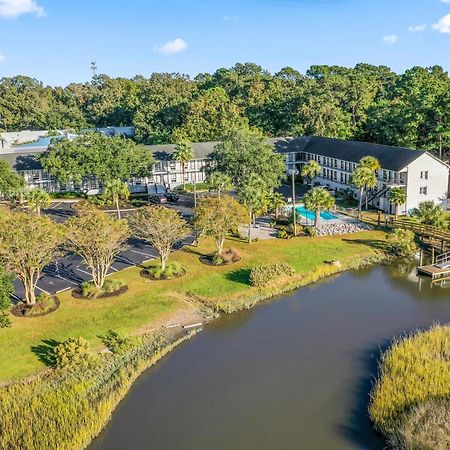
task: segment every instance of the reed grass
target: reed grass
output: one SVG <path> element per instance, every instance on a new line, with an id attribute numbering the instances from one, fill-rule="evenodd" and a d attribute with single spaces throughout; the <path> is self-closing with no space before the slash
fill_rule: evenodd
<path id="1" fill-rule="evenodd" d="M 13 383 L 0 390 L 0 449 L 20 449 L 35 450 L 52 449 L 77 450 L 86 447 L 89 443 L 102 429 L 108 421 L 114 409 L 127 392 L 133 382 L 142 371 L 155 363 L 176 346 L 192 336 L 192 333 L 170 342 L 164 335 L 147 335 L 142 337 L 141 344 L 133 347 L 124 352 L 103 354 L 93 366 L 86 367 L 54 369 L 41 374 L 32 380 Z"/>
<path id="2" fill-rule="evenodd" d="M 449 442 L 450 438 L 450 430 L 448 425 L 446 434 L 442 435 L 442 427 L 432 418 L 437 416 L 435 409 L 444 409 L 446 418 L 450 416 L 449 404 L 450 398 L 450 326 L 435 326 L 427 331 L 420 331 L 399 339 L 395 339 L 391 347 L 382 356 L 380 362 L 380 375 L 372 391 L 369 412 L 371 418 L 376 428 L 390 439 L 399 448 L 438 448 L 430 447 L 413 446 L 413 442 L 420 432 L 423 436 L 423 430 L 426 423 L 428 429 L 433 428 L 433 434 Z"/>

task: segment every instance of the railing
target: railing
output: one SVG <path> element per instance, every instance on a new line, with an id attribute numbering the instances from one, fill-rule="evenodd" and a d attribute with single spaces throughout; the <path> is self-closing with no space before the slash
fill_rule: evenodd
<path id="1" fill-rule="evenodd" d="M 450 231 L 445 230 L 435 227 L 427 225 L 419 224 L 410 220 L 405 219 L 401 220 L 392 220 L 387 224 L 395 228 L 402 228 L 409 229 L 419 235 L 434 238 L 440 240 L 446 241 L 450 241 Z"/>
<path id="2" fill-rule="evenodd" d="M 441 268 L 445 268 L 449 266 L 450 266 L 450 252 L 448 252 L 437 256 L 435 261 L 435 265 Z"/>

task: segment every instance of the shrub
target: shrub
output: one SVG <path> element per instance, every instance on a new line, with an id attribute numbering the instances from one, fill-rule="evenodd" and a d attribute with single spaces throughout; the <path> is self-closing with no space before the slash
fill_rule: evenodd
<path id="1" fill-rule="evenodd" d="M 168 279 L 176 277 L 182 274 L 184 270 L 179 262 L 171 262 L 167 264 L 165 270 L 162 269 L 161 265 L 150 266 L 147 270 L 148 272 L 153 278 L 158 279 L 164 278 Z"/>
<path id="2" fill-rule="evenodd" d="M 387 245 L 388 249 L 393 256 L 400 257 L 412 257 L 417 251 L 417 246 L 414 241 L 415 237 L 414 233 L 409 230 L 398 228 L 393 231 L 393 232 L 386 235 Z"/>
<path id="3" fill-rule="evenodd" d="M 286 231 L 286 229 L 282 229 L 278 231 L 277 238 L 282 239 L 290 239 L 292 237 L 291 234 Z"/>
<path id="4" fill-rule="evenodd" d="M 264 286 L 277 279 L 281 277 L 294 275 L 295 271 L 292 267 L 285 263 L 275 264 L 271 265 L 254 267 L 250 273 L 250 284 L 253 286 L 257 286 L 259 287 Z"/>
<path id="5" fill-rule="evenodd" d="M 23 310 L 25 317 L 32 317 L 44 315 L 53 311 L 57 309 L 59 305 L 59 302 L 56 297 L 50 295 L 45 293 L 41 293 L 36 299 L 36 303 L 27 307 L 28 308 Z"/>
<path id="6" fill-rule="evenodd" d="M 89 349 L 89 342 L 80 337 L 75 338 L 70 338 L 64 342 L 58 345 L 54 349 L 54 357 L 56 366 L 60 368 L 72 366 L 87 365 L 92 362 L 92 356 Z"/>
<path id="7" fill-rule="evenodd" d="M 13 277 L 6 273 L 3 267 L 0 266 L 0 328 L 10 327 L 11 323 L 7 312 L 11 305 L 11 296 L 14 292 L 13 281 Z"/>
<path id="8" fill-rule="evenodd" d="M 6 328 L 11 326 L 11 321 L 8 314 L 4 311 L 0 311 L 0 328 Z"/>
<path id="9" fill-rule="evenodd" d="M 113 353 L 119 354 L 124 353 L 139 345 L 140 341 L 139 337 L 134 337 L 124 336 L 113 330 L 109 330 L 104 336 L 99 336 L 105 346 Z"/>
<path id="10" fill-rule="evenodd" d="M 317 235 L 316 229 L 312 227 L 306 226 L 305 225 L 304 230 L 305 234 L 309 236 L 313 237 Z"/>
<path id="11" fill-rule="evenodd" d="M 227 264 L 236 262 L 240 260 L 241 258 L 240 254 L 238 250 L 233 248 L 231 248 L 221 253 L 220 256 L 222 260 L 222 263 Z"/>
<path id="12" fill-rule="evenodd" d="M 81 285 L 81 292 L 83 297 L 90 298 L 96 298 L 103 294 L 110 294 L 115 292 L 125 286 L 125 283 L 121 280 L 111 279 L 107 279 L 104 283 L 102 288 L 97 287 L 93 282 L 83 282 Z"/>
<path id="13" fill-rule="evenodd" d="M 440 448 L 432 446 L 415 446 L 412 444 L 426 438 L 423 434 L 425 424 L 429 429 L 428 435 L 432 439 L 443 439 L 449 441 L 448 427 L 442 428 L 443 417 L 433 425 L 434 418 L 437 409 L 447 408 L 449 403 L 439 403 L 450 398 L 450 326 L 437 326 L 425 332 L 418 332 L 399 340 L 395 340 L 389 350 L 382 355 L 380 363 L 380 374 L 371 394 L 371 401 L 369 407 L 369 414 L 377 429 L 386 435 L 389 439 L 403 442 L 400 448 Z M 428 402 L 435 403 L 432 408 Z"/>
<path id="14" fill-rule="evenodd" d="M 102 292 L 101 288 L 97 287 L 93 282 L 83 282 L 81 285 L 81 291 L 83 296 L 89 298 L 95 298 L 101 294 Z"/>
<path id="15" fill-rule="evenodd" d="M 212 258 L 212 263 L 215 265 L 219 265 L 223 264 L 224 261 L 221 255 L 219 254 L 214 254 Z"/>

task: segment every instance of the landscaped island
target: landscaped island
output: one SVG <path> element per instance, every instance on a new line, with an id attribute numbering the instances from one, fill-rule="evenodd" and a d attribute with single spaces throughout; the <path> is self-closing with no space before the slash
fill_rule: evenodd
<path id="1" fill-rule="evenodd" d="M 140 268 L 130 268 L 110 278 L 121 278 L 129 287 L 128 291 L 116 297 L 94 301 L 79 300 L 66 293 L 60 294 L 61 306 L 56 312 L 37 318 L 13 318 L 12 328 L 2 330 L 0 337 L 0 378 L 6 382 L 32 375 L 50 365 L 58 364 L 58 369 L 48 369 L 31 382 L 14 382 L 0 391 L 2 420 L 0 427 L 0 446 L 35 448 L 78 448 L 84 445 L 101 430 L 118 402 L 125 394 L 135 377 L 162 353 L 173 338 L 166 333 L 159 337 L 149 333 L 188 314 L 202 314 L 211 310 L 228 311 L 249 307 L 261 299 L 313 282 L 324 276 L 381 259 L 377 246 L 384 241 L 384 232 L 372 231 L 347 236 L 280 240 L 257 241 L 251 245 L 238 240 L 225 242 L 239 251 L 242 259 L 230 265 L 208 266 L 199 261 L 199 256 L 211 253 L 214 248 L 212 239 L 202 239 L 198 247 L 189 247 L 172 255 L 172 259 L 187 269 L 186 276 L 172 280 L 150 281 L 140 276 Z M 295 272 L 262 287 L 250 287 L 250 273 L 252 268 L 272 264 L 288 264 Z M 59 359 L 52 361 L 53 347 L 73 337 L 82 337 L 82 341 L 72 341 L 58 348 Z M 68 364 L 74 349 L 81 358 L 75 365 Z M 105 339 L 111 329 L 119 332 L 122 337 L 114 339 Z M 99 353 L 105 346 L 110 350 L 106 353 Z M 340 265 L 329 263 L 339 258 Z"/>

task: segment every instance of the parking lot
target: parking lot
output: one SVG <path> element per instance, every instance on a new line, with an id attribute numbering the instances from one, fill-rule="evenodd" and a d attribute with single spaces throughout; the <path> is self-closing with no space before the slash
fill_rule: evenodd
<path id="1" fill-rule="evenodd" d="M 45 268 L 37 284 L 36 295 L 43 293 L 54 294 L 77 287 L 81 282 L 91 280 L 89 269 L 78 255 L 68 254 L 58 258 L 51 264 Z M 113 273 L 132 266 L 137 266 L 147 261 L 157 258 L 158 254 L 155 248 L 143 241 L 132 237 L 126 241 L 125 249 L 116 258 L 110 269 L 109 273 Z M 71 202 L 60 202 L 56 201 L 47 209 L 42 212 L 50 216 L 60 224 L 75 214 L 74 210 Z M 184 215 L 188 216 L 192 214 L 192 203 L 187 195 L 186 198 L 181 199 L 180 204 L 167 205 L 178 210 Z M 14 283 L 15 291 L 13 298 L 16 301 L 24 298 L 24 288 L 21 282 L 16 279 Z M 193 244 L 194 236 L 190 236 L 176 245 L 174 249 L 178 249 L 185 245 Z"/>

